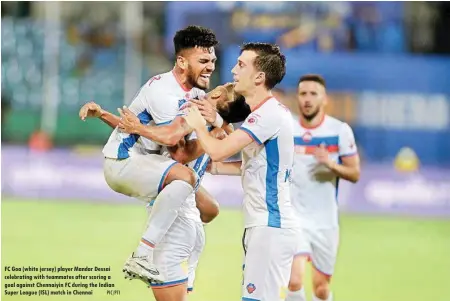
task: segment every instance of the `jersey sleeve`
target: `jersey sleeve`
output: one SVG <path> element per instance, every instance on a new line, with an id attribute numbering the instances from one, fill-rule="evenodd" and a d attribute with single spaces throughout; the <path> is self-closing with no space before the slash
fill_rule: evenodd
<path id="1" fill-rule="evenodd" d="M 275 114 L 269 114 L 271 113 L 266 111 L 264 112 L 254 112 L 249 115 L 245 120 L 240 129 L 244 131 L 250 135 L 258 144 L 262 144 L 271 138 L 276 135 L 279 129 L 279 123 L 276 118 Z"/>
<path id="2" fill-rule="evenodd" d="M 344 157 L 351 156 L 357 154 L 357 148 L 353 132 L 350 126 L 346 123 L 344 123 L 340 131 L 339 136 L 339 155 L 340 157 Z"/>
<path id="3" fill-rule="evenodd" d="M 161 84 L 156 81 L 152 81 L 146 88 L 141 93 L 143 92 L 145 97 L 146 107 L 147 110 L 152 117 L 154 121 L 157 125 L 167 124 L 173 121 L 180 111 L 178 104 L 169 100 L 170 92 L 163 88 Z"/>

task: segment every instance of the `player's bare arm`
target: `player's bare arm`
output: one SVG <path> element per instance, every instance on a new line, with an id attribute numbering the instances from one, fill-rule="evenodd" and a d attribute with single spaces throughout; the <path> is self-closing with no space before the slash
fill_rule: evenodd
<path id="1" fill-rule="evenodd" d="M 198 141 L 194 140 L 187 141 L 187 143 L 184 139 L 180 139 L 175 145 L 168 148 L 171 155 L 174 160 L 184 164 L 194 160 L 203 154 L 204 152 L 200 145 Z M 98 118 L 108 125 L 113 129 L 117 127 L 121 121 L 119 116 L 117 116 L 107 111 L 102 109 L 99 105 L 92 101 L 87 103 L 80 109 L 79 114 L 80 119 L 84 121 L 87 118 Z M 149 126 L 155 128 L 157 126 Z M 133 120 L 130 115 L 130 119 Z"/>
<path id="2" fill-rule="evenodd" d="M 192 130 L 181 117 L 176 117 L 169 125 L 155 126 L 143 125 L 137 116 L 127 108 L 125 107 L 121 109 L 118 109 L 120 114 L 121 119 L 118 126 L 123 131 L 130 134 L 136 134 L 164 145 L 171 146 L 175 146 L 183 137 L 192 132 Z"/>
<path id="3" fill-rule="evenodd" d="M 359 180 L 360 174 L 360 159 L 358 153 L 351 156 L 341 157 L 342 164 L 339 164 L 329 158 L 329 154 L 324 145 L 322 145 L 316 149 L 314 155 L 318 162 L 323 164 L 336 174 L 336 176 L 349 181 L 355 183 Z"/>
<path id="4" fill-rule="evenodd" d="M 91 101 L 82 106 L 82 107 L 79 112 L 79 116 L 81 120 L 85 121 L 87 117 L 91 117 L 98 118 L 108 125 L 113 128 L 117 127 L 120 121 L 120 117 L 117 116 L 107 111 L 102 109 L 101 106 L 92 101 Z"/>
<path id="5" fill-rule="evenodd" d="M 183 138 L 177 145 L 172 147 L 167 147 L 173 159 L 183 164 L 190 162 L 204 154 L 204 151 L 200 143 L 197 139 L 194 139 L 186 141 Z M 218 139 L 224 139 L 227 134 L 223 129 L 219 128 L 214 128 L 210 133 L 211 136 Z"/>
<path id="6" fill-rule="evenodd" d="M 195 195 L 196 199 L 196 206 L 200 212 L 200 217 L 203 223 L 208 223 L 212 221 L 219 213 L 219 204 L 212 195 L 208 193 L 206 189 L 201 185 Z"/>
<path id="7" fill-rule="evenodd" d="M 210 136 L 205 127 L 206 122 L 197 107 L 188 108 L 188 114 L 184 118 L 189 125 L 196 131 L 197 137 L 206 153 L 210 156 L 213 161 L 221 161 L 235 154 L 254 141 L 248 134 L 241 130 L 235 131 L 223 140 L 216 139 Z"/>
<path id="8" fill-rule="evenodd" d="M 223 175 L 238 176 L 242 175 L 241 170 L 242 161 L 236 161 L 234 162 L 212 162 L 209 167 L 209 170 L 210 174 L 215 175 Z"/>

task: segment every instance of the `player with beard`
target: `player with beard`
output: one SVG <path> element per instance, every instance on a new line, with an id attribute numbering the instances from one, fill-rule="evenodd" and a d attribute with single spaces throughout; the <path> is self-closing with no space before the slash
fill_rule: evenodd
<path id="1" fill-rule="evenodd" d="M 177 218 L 165 235 L 162 241 L 154 249 L 154 262 L 163 274 L 165 279 L 165 283 L 150 283 L 156 300 L 185 300 L 186 292 L 193 290 L 196 268 L 205 243 L 205 234 L 203 228 L 203 223 L 208 223 L 218 215 L 218 205 L 212 196 L 208 194 L 206 190 L 200 186 L 197 192 L 190 195 L 182 205 Z M 227 106 L 234 101 L 233 84 L 227 84 L 215 88 L 207 94 L 203 100 L 189 100 L 199 106 L 205 119 L 212 120 L 216 115 L 216 110 L 227 110 Z M 97 104 L 91 101 L 81 108 L 79 114 L 80 119 L 84 120 L 89 117 L 94 117 L 98 118 L 107 124 L 113 129 L 121 123 L 126 124 L 127 130 L 138 127 L 140 123 L 138 118 L 134 114 L 135 120 L 127 117 L 121 121 L 119 117 L 104 110 Z M 200 184 L 210 157 L 204 154 L 197 159 L 186 164 L 196 172 Z M 171 148 L 172 158 L 181 163 L 185 163 L 184 159 L 186 155 L 183 149 L 189 142 L 182 138 L 178 145 Z M 220 128 L 215 128 L 210 133 L 213 137 L 223 138 L 226 132 Z M 164 130 L 162 126 L 150 126 L 152 131 Z M 151 213 L 153 201 L 147 207 Z M 225 127 L 227 131 L 231 132 L 232 128 Z M 167 148 L 162 152 L 167 155 Z M 143 137 L 139 139 L 147 139 Z"/>
<path id="2" fill-rule="evenodd" d="M 180 116 L 180 112 L 186 105 L 188 99 L 205 96 L 204 90 L 209 87 L 210 77 L 215 68 L 216 57 L 214 47 L 217 43 L 216 37 L 211 30 L 196 26 L 190 26 L 177 32 L 174 38 L 176 61 L 173 70 L 153 77 L 143 85 L 127 109 L 122 110 L 120 114 L 135 114 L 142 125 L 129 134 L 124 130 L 124 125 L 115 128 L 103 150 L 104 158 L 104 173 L 107 184 L 116 192 L 148 201 L 155 200 L 148 224 L 136 250 L 125 263 L 124 270 L 127 275 L 150 282 L 165 282 L 164 278 L 153 262 L 153 254 L 155 247 L 159 243 L 177 218 L 181 206 L 195 190 L 198 181 L 196 173 L 186 166 L 177 162 L 170 157 L 161 155 L 162 146 L 174 146 L 191 131 Z M 203 152 L 200 147 L 196 147 L 196 140 L 191 140 L 193 146 L 184 148 L 190 151 L 184 162 L 191 162 L 198 158 Z M 154 124 L 159 126 L 158 131 L 151 131 Z M 150 139 L 141 139 L 142 136 Z"/>
<path id="3" fill-rule="evenodd" d="M 358 181 L 360 173 L 360 167 L 359 158 L 352 130 L 348 124 L 325 114 L 324 110 L 327 100 L 325 80 L 321 76 L 312 74 L 300 77 L 298 88 L 298 103 L 300 111 L 300 117 L 294 116 L 294 138 L 295 150 L 291 192 L 292 203 L 300 218 L 303 232 L 301 246 L 297 255 L 294 259 L 289 286 L 289 293 L 286 301 L 306 301 L 303 283 L 306 263 L 309 257 L 312 261 L 313 301 L 332 301 L 329 285 L 334 269 L 338 250 L 339 238 L 338 210 L 337 197 L 339 179 L 342 178 L 353 183 Z"/>

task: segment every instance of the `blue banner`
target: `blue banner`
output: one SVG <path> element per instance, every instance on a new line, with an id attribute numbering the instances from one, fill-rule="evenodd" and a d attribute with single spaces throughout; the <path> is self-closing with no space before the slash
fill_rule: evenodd
<path id="1" fill-rule="evenodd" d="M 422 164 L 445 165 L 450 166 L 450 58 L 397 55 L 341 54 L 301 54 L 286 50 L 287 73 L 280 87 L 291 93 L 295 93 L 300 75 L 308 73 L 318 73 L 325 77 L 331 100 L 332 115 L 352 125 L 364 158 L 370 161 L 392 161 L 402 147 L 411 147 L 418 155 Z M 222 55 L 221 77 L 223 82 L 232 81 L 231 71 L 239 54 L 239 45 L 228 48 Z M 291 96 L 291 101 L 295 101 L 295 96 Z M 341 95 L 341 100 L 336 94 Z"/>

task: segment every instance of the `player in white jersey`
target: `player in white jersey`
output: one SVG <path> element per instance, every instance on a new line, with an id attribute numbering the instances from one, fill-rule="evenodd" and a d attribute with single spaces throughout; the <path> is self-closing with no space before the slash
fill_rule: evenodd
<path id="1" fill-rule="evenodd" d="M 126 111 L 134 113 L 143 125 L 135 132 L 130 132 L 120 126 L 114 130 L 103 150 L 105 158 L 104 169 L 105 178 L 109 186 L 116 192 L 148 201 L 154 199 L 156 200 L 149 218 L 149 222 L 136 251 L 125 263 L 124 272 L 132 277 L 163 282 L 164 278 L 153 263 L 153 252 L 155 247 L 163 238 L 177 217 L 182 204 L 195 190 L 198 176 L 189 168 L 160 153 L 162 144 L 174 145 L 190 131 L 183 126 L 184 120 L 177 116 L 188 99 L 204 95 L 203 89 L 209 88 L 209 77 L 214 70 L 216 57 L 214 51 L 217 41 L 213 32 L 207 29 L 196 26 L 190 26 L 177 32 L 174 38 L 176 64 L 172 71 L 154 77 L 144 84 Z M 195 147 L 191 157 L 188 161 L 192 161 L 203 152 Z M 162 130 L 152 132 L 148 125 L 163 125 Z M 140 139 L 141 131 L 146 132 L 146 137 L 153 140 Z"/>
<path id="2" fill-rule="evenodd" d="M 294 160 L 293 181 L 291 192 L 292 201 L 301 221 L 304 234 L 302 238 L 302 246 L 294 260 L 289 287 L 288 301 L 305 301 L 303 282 L 307 258 L 311 259 L 313 270 L 312 278 L 313 284 L 313 301 L 332 301 L 332 296 L 329 287 L 337 256 L 339 240 L 338 205 L 337 201 L 339 181 L 340 177 L 354 183 L 358 181 L 360 172 L 359 159 L 353 133 L 348 124 L 325 114 L 324 109 L 327 99 L 324 79 L 317 75 L 305 75 L 299 79 L 298 94 L 300 116 L 294 116 L 294 132 L 295 154 Z"/>
<path id="3" fill-rule="evenodd" d="M 205 235 L 202 222 L 209 223 L 218 213 L 218 206 L 216 200 L 201 186 L 196 193 L 190 195 L 187 201 L 183 203 L 178 216 L 160 243 L 155 247 L 154 256 L 155 262 L 165 279 L 165 283 L 151 284 L 156 300 L 184 300 L 187 291 L 193 291 L 196 268 L 205 243 Z M 231 95 L 225 96 L 219 94 L 232 92 L 232 85 L 220 86 L 209 92 L 201 107 L 204 115 L 211 120 L 216 111 L 212 107 L 226 109 Z M 120 118 L 104 110 L 94 102 L 89 102 L 82 107 L 79 114 L 82 121 L 87 117 L 97 117 L 114 129 L 120 122 Z M 200 182 L 204 174 L 209 158 L 205 153 L 196 160 L 187 165 L 197 173 Z M 219 128 L 214 128 L 211 133 L 215 137 L 223 140 L 225 132 Z M 175 157 L 184 160 L 184 157 L 179 155 L 180 144 L 178 144 Z M 161 127 L 152 126 L 154 131 L 160 131 Z M 169 152 L 165 148 L 164 155 L 168 156 Z M 232 130 L 227 127 L 227 131 Z M 195 102 L 200 105 L 199 101 Z"/>
<path id="4" fill-rule="evenodd" d="M 285 58 L 276 45 L 261 43 L 251 43 L 243 45 L 238 62 L 232 71 L 235 82 L 235 91 L 244 96 L 252 111 L 241 127 L 223 140 L 213 139 L 204 128 L 205 121 L 196 108 L 190 108 L 188 114 L 184 117 L 189 125 L 194 129 L 203 148 L 213 161 L 221 161 L 237 153 L 242 150 L 242 164 L 231 163 L 227 164 L 223 163 L 224 173 L 241 175 L 244 192 L 244 201 L 243 206 L 245 225 L 244 238 L 245 264 L 242 300 L 247 301 L 253 300 L 268 301 L 284 300 L 289 280 L 291 266 L 297 243 L 298 231 L 298 220 L 295 215 L 290 200 L 290 178 L 293 162 L 293 130 L 289 111 L 272 96 L 271 89 L 282 80 L 285 74 Z"/>
<path id="5" fill-rule="evenodd" d="M 200 187 L 196 194 L 192 193 L 182 205 L 179 214 L 160 243 L 155 247 L 154 256 L 154 260 L 165 280 L 163 283 L 154 283 L 150 284 L 157 300 L 184 300 L 185 293 L 193 291 L 197 265 L 205 244 L 205 235 L 203 227 L 203 223 L 208 223 L 217 215 L 218 211 L 217 203 L 214 199 L 204 188 Z M 118 118 L 108 112 L 103 111 L 97 104 L 91 102 L 83 107 L 85 112 L 83 114 L 84 118 L 89 115 L 94 117 L 107 116 L 108 122 L 104 119 L 101 119 L 114 128 L 114 124 L 118 124 Z M 209 155 L 203 154 L 196 160 L 188 164 L 198 175 L 199 182 L 201 182 L 209 160 Z M 225 134 L 224 130 L 216 128 L 210 133 L 215 137 L 219 139 L 223 139 Z M 148 208 L 150 214 L 154 201 L 150 201 Z M 200 208 L 202 212 L 197 209 L 196 206 Z M 167 151 L 164 155 L 169 155 Z"/>

